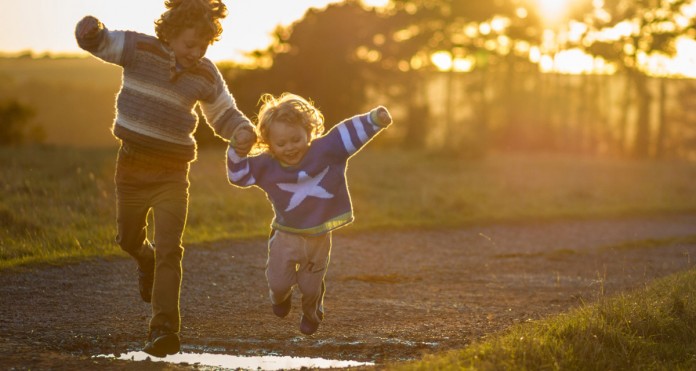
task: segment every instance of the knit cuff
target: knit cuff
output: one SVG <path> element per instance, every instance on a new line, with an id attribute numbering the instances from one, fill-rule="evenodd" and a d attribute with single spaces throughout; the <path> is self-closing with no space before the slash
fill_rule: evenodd
<path id="1" fill-rule="evenodd" d="M 380 106 L 370 111 L 369 118 L 371 122 L 375 125 L 383 128 L 389 126 L 392 122 L 392 118 L 387 109 L 384 106 Z"/>

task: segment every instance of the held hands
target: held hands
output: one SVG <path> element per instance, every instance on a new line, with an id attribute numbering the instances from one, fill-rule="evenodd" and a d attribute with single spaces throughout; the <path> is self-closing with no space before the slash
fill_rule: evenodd
<path id="1" fill-rule="evenodd" d="M 238 156 L 242 157 L 246 157 L 251 150 L 253 146 L 256 142 L 257 138 L 256 134 L 253 129 L 245 127 L 239 130 L 237 130 L 232 139 L 232 146 Z"/>
<path id="2" fill-rule="evenodd" d="M 96 18 L 92 16 L 86 16 L 79 22 L 76 28 L 76 34 L 78 38 L 83 39 L 88 39 L 96 37 L 103 28 L 102 23 Z"/>

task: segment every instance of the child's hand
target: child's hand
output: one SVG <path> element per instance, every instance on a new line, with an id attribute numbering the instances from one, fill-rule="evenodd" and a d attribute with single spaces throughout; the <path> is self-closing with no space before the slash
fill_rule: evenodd
<path id="1" fill-rule="evenodd" d="M 237 131 L 234 136 L 232 145 L 237 155 L 241 157 L 246 157 L 255 143 L 256 143 L 257 139 L 256 133 L 251 129 L 244 128 Z"/>
<path id="2" fill-rule="evenodd" d="M 371 113 L 371 118 L 374 123 L 382 127 L 386 127 L 392 123 L 392 118 L 387 109 L 382 106 L 377 107 L 379 108 L 374 109 Z"/>
<path id="3" fill-rule="evenodd" d="M 99 32 L 103 27 L 100 21 L 96 18 L 92 16 L 85 16 L 78 24 L 76 30 L 77 37 L 81 39 L 86 39 L 93 38 L 97 36 Z"/>

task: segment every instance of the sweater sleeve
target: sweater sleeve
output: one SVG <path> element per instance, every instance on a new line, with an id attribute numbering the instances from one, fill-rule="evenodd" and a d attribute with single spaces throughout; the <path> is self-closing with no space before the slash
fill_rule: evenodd
<path id="1" fill-rule="evenodd" d="M 332 154 L 341 158 L 346 158 L 350 157 L 356 153 L 362 148 L 375 136 L 385 128 L 391 124 L 391 118 L 386 112 L 386 117 L 377 113 L 387 111 L 382 107 L 378 107 L 365 114 L 358 115 L 343 121 L 333 127 L 323 138 L 327 143 L 328 151 Z"/>
<path id="2" fill-rule="evenodd" d="M 84 50 L 98 58 L 106 62 L 124 66 L 128 63 L 128 56 L 131 54 L 127 48 L 132 48 L 133 44 L 134 33 L 126 31 L 110 31 L 99 21 L 99 30 L 93 37 L 80 37 L 77 33 L 80 23 L 76 26 L 75 35 L 78 45 Z M 81 22 L 85 21 L 84 18 Z"/>
<path id="3" fill-rule="evenodd" d="M 228 181 L 233 185 L 244 188 L 256 185 L 256 180 L 253 173 L 254 167 L 253 160 L 258 157 L 241 157 L 237 155 L 232 145 L 229 145 L 227 151 L 227 156 L 226 160 Z"/>
<path id="4" fill-rule="evenodd" d="M 219 71 L 212 62 L 207 61 L 213 70 L 214 82 L 211 94 L 200 101 L 200 105 L 203 113 L 208 123 L 219 136 L 228 141 L 232 139 L 236 131 L 242 129 L 248 129 L 253 131 L 254 127 L 250 120 L 238 109 L 234 98 L 229 91 L 227 86 Z"/>

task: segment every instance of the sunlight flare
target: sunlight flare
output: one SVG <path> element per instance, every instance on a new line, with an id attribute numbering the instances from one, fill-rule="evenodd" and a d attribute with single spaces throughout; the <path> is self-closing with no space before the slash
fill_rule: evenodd
<path id="1" fill-rule="evenodd" d="M 385 7 L 389 4 L 390 0 L 362 0 L 363 4 L 369 7 L 375 7 L 380 8 Z"/>
<path id="2" fill-rule="evenodd" d="M 555 24 L 561 21 L 566 17 L 569 6 L 569 0 L 537 0 L 537 7 L 539 12 L 541 16 L 547 23 L 551 24 Z"/>

